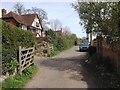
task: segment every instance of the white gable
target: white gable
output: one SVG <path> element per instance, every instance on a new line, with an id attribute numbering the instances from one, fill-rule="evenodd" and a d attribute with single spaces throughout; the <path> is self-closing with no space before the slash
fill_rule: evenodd
<path id="1" fill-rule="evenodd" d="M 38 18 L 35 18 L 32 24 L 32 26 L 37 28 L 42 29 Z M 38 22 L 38 27 L 37 25 Z"/>

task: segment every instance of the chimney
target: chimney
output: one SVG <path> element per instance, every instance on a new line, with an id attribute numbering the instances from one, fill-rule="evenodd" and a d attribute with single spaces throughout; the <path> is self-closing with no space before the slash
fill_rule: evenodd
<path id="1" fill-rule="evenodd" d="M 4 9 L 2 9 L 2 16 L 3 18 L 6 14 L 8 12 Z"/>

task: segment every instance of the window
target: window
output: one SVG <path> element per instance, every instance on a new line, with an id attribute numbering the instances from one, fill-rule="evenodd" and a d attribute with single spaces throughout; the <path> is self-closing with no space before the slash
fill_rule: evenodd
<path id="1" fill-rule="evenodd" d="M 22 29 L 25 30 L 27 30 L 27 26 L 23 25 L 22 24 Z"/>
<path id="2" fill-rule="evenodd" d="M 36 27 L 39 27 L 39 23 L 37 21 L 36 23 Z"/>

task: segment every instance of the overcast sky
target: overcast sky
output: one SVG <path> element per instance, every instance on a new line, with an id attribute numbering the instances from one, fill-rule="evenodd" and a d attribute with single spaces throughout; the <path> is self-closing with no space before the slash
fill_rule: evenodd
<path id="1" fill-rule="evenodd" d="M 53 0 L 51 2 L 47 0 L 42 1 L 44 0 L 38 1 L 38 0 L 35 2 L 28 1 L 26 2 L 21 2 L 25 7 L 27 9 L 33 7 L 37 7 L 42 9 L 47 12 L 48 16 L 47 14 L 48 18 L 48 21 L 52 19 L 59 19 L 61 22 L 63 27 L 67 26 L 68 27 L 70 28 L 71 32 L 76 34 L 78 36 L 76 37 L 81 37 L 81 38 L 86 36 L 86 35 L 85 31 L 81 30 L 83 29 L 81 25 L 80 27 L 79 21 L 79 17 L 76 11 L 74 11 L 74 10 L 71 6 L 70 4 L 75 1 L 71 0 L 69 1 L 67 0 L 63 0 L 56 2 Z M 2 1 L 2 5 L 0 5 L 1 10 L 3 8 L 5 8 L 7 11 L 8 12 L 13 10 L 13 7 L 16 2 L 10 2 L 10 0 L 9 1 L 9 3 L 7 0 L 3 0 L 5 1 Z M 16 0 L 18 1 L 20 0 Z"/>

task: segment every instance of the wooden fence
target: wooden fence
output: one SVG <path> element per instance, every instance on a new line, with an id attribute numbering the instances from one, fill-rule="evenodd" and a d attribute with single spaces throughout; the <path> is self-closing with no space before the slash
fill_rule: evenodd
<path id="1" fill-rule="evenodd" d="M 110 45 L 107 44 L 105 40 L 106 39 L 100 38 L 98 38 L 97 41 L 97 53 L 102 56 L 104 57 L 108 57 L 113 61 L 111 61 L 114 65 L 116 68 L 119 73 L 120 71 L 120 49 L 113 50 L 112 46 L 111 48 Z M 117 49 L 117 46 L 116 47 Z"/>
<path id="2" fill-rule="evenodd" d="M 34 55 L 34 47 L 28 48 L 21 48 L 21 46 L 19 46 L 19 73 L 22 74 L 22 71 L 26 68 L 30 66 L 32 64 L 33 64 L 34 57 L 33 53 Z"/>

